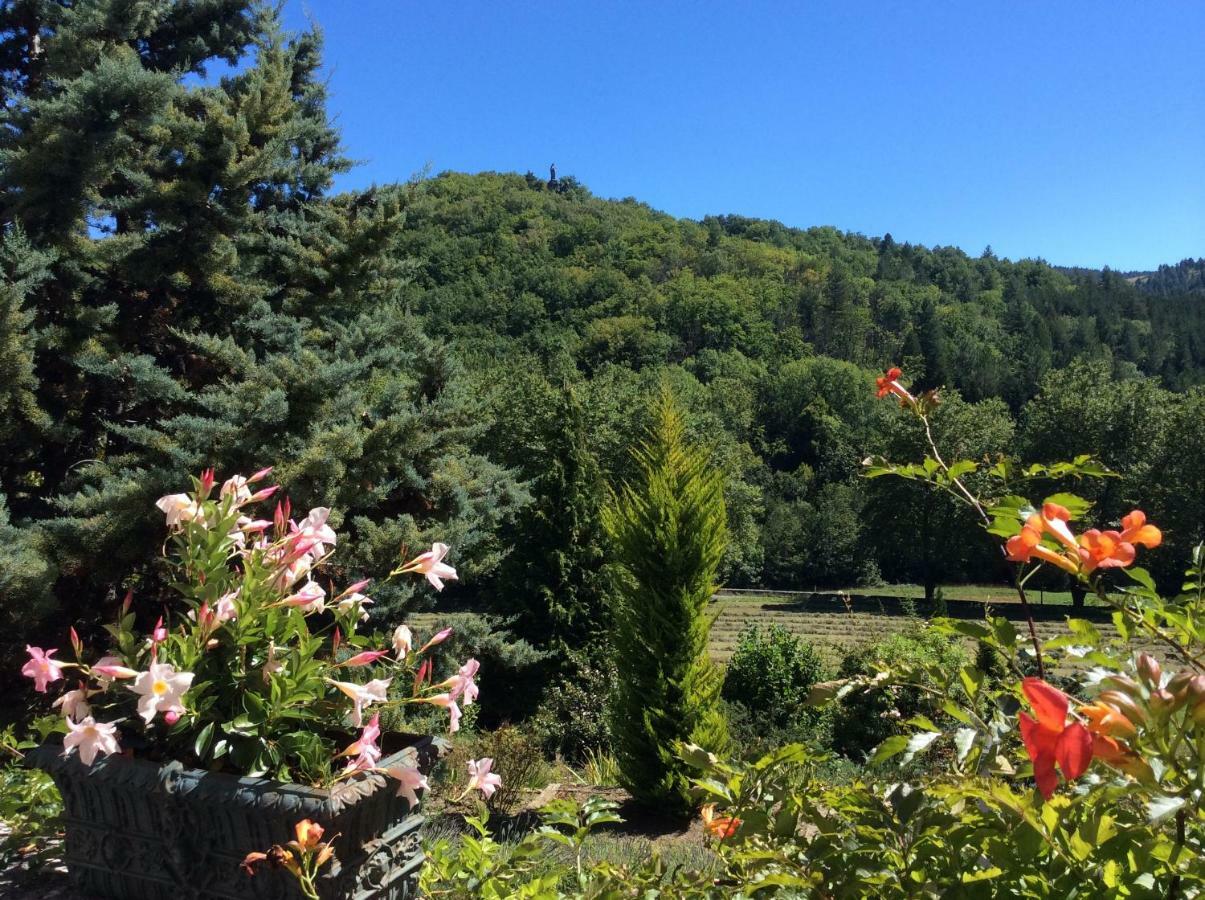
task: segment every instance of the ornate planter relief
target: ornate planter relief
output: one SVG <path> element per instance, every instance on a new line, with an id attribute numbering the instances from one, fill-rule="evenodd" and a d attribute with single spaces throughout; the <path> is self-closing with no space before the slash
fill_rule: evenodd
<path id="1" fill-rule="evenodd" d="M 289 873 L 262 867 L 251 877 L 239 869 L 246 853 L 290 840 L 295 822 L 307 818 L 319 823 L 335 840 L 337 861 L 324 871 L 318 885 L 323 900 L 406 900 L 417 896 L 418 874 L 423 861 L 419 838 L 423 817 L 396 793 L 396 783 L 378 774 L 361 775 L 325 790 L 255 778 L 245 778 L 115 756 L 102 757 L 86 767 L 75 754 L 63 758 L 60 747 L 47 743 L 26 755 L 29 764 L 51 774 L 64 799 L 65 862 L 80 890 L 114 900 L 292 900 L 303 897 Z M 438 753 L 433 738 L 420 738 L 381 761 L 381 766 L 416 764 L 428 774 Z"/>

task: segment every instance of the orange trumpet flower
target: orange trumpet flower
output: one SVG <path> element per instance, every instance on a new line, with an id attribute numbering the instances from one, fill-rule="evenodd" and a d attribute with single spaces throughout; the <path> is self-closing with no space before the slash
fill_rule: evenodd
<path id="1" fill-rule="evenodd" d="M 1076 780 L 1086 771 L 1092 759 L 1093 741 L 1091 733 L 1079 722 L 1068 723 L 1069 701 L 1065 694 L 1038 678 L 1029 677 L 1022 680 L 1022 691 L 1029 702 L 1036 718 L 1023 712 L 1019 714 L 1020 731 L 1027 752 L 1032 762 L 1037 787 L 1044 798 L 1049 799 L 1058 787 L 1056 764 L 1068 781 Z"/>

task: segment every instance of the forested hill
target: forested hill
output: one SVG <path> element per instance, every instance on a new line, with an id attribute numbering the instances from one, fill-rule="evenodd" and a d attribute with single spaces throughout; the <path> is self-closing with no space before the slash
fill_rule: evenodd
<path id="1" fill-rule="evenodd" d="M 552 187 L 534 176 L 444 174 L 416 186 L 394 252 L 412 268 L 403 301 L 461 363 L 489 426 L 477 449 L 528 483 L 535 499 L 508 538 L 515 548 L 504 565 L 497 597 L 541 596 L 571 608 L 572 583 L 599 563 L 601 542 L 588 538 L 604 488 L 624 479 L 628 447 L 640 424 L 644 400 L 667 377 L 689 410 L 692 430 L 712 445 L 726 476 L 731 544 L 722 575 L 728 583 L 791 587 L 832 586 L 885 579 L 944 583 L 1005 577 L 998 550 L 956 506 L 905 485 L 863 479 L 861 460 L 874 452 L 913 460 L 923 453 L 914 424 L 873 395 L 873 376 L 890 363 L 902 364 L 912 385 L 944 387 L 935 428 L 949 453 L 973 458 L 1005 454 L 1048 462 L 1091 452 L 1123 477 L 1074 487 L 1096 501 L 1098 521 L 1115 521 L 1140 498 L 1169 536 L 1150 564 L 1163 578 L 1178 579 L 1190 544 L 1205 537 L 1205 314 L 1200 296 L 1148 297 L 1116 272 L 1068 275 L 1039 260 L 1014 262 L 820 228 L 802 230 L 739 216 L 710 217 L 701 222 L 672 218 L 634 200 L 603 201 L 569 178 Z"/>
<path id="2" fill-rule="evenodd" d="M 455 338 L 460 346 L 494 353 L 520 346 L 530 350 L 567 349 L 587 371 L 609 362 L 635 367 L 687 360 L 705 351 L 732 352 L 769 363 L 817 353 L 871 367 L 899 361 L 924 385 L 955 385 L 967 400 L 1001 396 L 1015 409 L 1034 393 L 1044 373 L 1082 356 L 1110 356 L 1119 372 L 1135 371 L 1156 376 L 1172 390 L 1201 382 L 1205 357 L 1205 309 L 1199 297 L 1165 291 L 1155 298 L 1116 272 L 1067 275 L 1041 261 L 1002 261 L 987 251 L 976 259 L 955 248 L 928 248 L 885 237 L 869 238 L 826 227 L 793 230 L 779 223 L 736 216 L 709 217 L 700 222 L 670 217 L 634 200 L 610 201 L 595 198 L 570 178 L 553 189 L 540 178 L 494 174 L 444 174 L 425 183 L 410 211 L 402 250 L 420 267 L 410 297 L 434 334 Z"/>

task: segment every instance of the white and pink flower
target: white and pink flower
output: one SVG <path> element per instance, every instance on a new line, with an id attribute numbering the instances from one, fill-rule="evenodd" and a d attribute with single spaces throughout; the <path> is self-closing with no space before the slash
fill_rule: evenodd
<path id="1" fill-rule="evenodd" d="M 139 673 L 130 689 L 141 696 L 138 702 L 138 713 L 149 726 L 157 712 L 180 714 L 184 712 L 182 697 L 191 686 L 194 676 L 192 672 L 176 672 L 171 665 L 152 662 L 147 672 Z"/>
<path id="2" fill-rule="evenodd" d="M 91 708 L 87 701 L 87 692 L 82 688 L 66 691 L 51 705 L 61 708 L 64 715 L 67 719 L 78 722 L 91 715 Z"/>
<path id="3" fill-rule="evenodd" d="M 356 757 L 348 763 L 345 772 L 368 770 L 374 768 L 381 758 L 382 752 L 377 743 L 381 734 L 379 723 L 379 714 L 377 714 L 363 727 L 362 732 L 358 740 L 345 749 L 341 755 Z"/>
<path id="4" fill-rule="evenodd" d="M 479 689 L 474 680 L 480 665 L 476 659 L 470 658 L 465 664 L 460 667 L 457 673 L 441 683 L 440 687 L 447 687 L 453 699 L 457 700 L 463 697 L 463 706 L 468 707 L 475 701 L 479 694 Z"/>
<path id="5" fill-rule="evenodd" d="M 376 679 L 363 684 L 325 679 L 351 699 L 354 703 L 351 715 L 352 724 L 356 727 L 362 727 L 363 721 L 363 710 L 374 702 L 385 702 L 387 698 L 387 689 L 393 679 Z"/>
<path id="6" fill-rule="evenodd" d="M 454 733 L 459 730 L 459 723 L 461 716 L 461 710 L 452 694 L 448 692 L 445 692 L 424 698 L 419 702 L 425 702 L 446 708 L 449 714 L 449 734 Z"/>
<path id="7" fill-rule="evenodd" d="M 418 790 L 426 790 L 429 786 L 426 778 L 417 767 L 396 766 L 381 770 L 387 775 L 398 782 L 397 796 L 404 796 L 413 808 L 419 804 Z"/>
<path id="8" fill-rule="evenodd" d="M 449 551 L 448 545 L 437 542 L 432 544 L 432 549 L 422 554 L 405 564 L 398 570 L 398 574 L 414 573 L 423 574 L 437 591 L 442 591 L 445 580 L 457 580 L 456 570 L 442 561 Z"/>
<path id="9" fill-rule="evenodd" d="M 279 602 L 283 605 L 298 607 L 304 615 L 309 615 L 324 612 L 326 592 L 317 582 L 309 581 L 295 593 Z"/>
<path id="10" fill-rule="evenodd" d="M 466 792 L 477 789 L 487 798 L 491 797 L 502 783 L 501 777 L 497 774 L 491 772 L 493 758 L 483 758 L 479 760 L 470 760 L 467 765 L 470 777 Z"/>
<path id="11" fill-rule="evenodd" d="M 199 524 L 204 525 L 204 516 L 203 509 L 186 493 L 162 496 L 155 504 L 165 515 L 167 527 L 178 529 L 186 522 L 195 521 Z"/>
<path id="12" fill-rule="evenodd" d="M 396 627 L 392 636 L 392 645 L 398 660 L 404 659 L 410 652 L 413 646 L 413 636 L 411 630 L 403 624 Z"/>
<path id="13" fill-rule="evenodd" d="M 64 756 L 68 755 L 72 749 L 76 749 L 82 762 L 90 767 L 98 754 L 107 755 L 120 752 L 116 736 L 116 725 L 112 723 L 97 723 L 90 715 L 78 723 L 67 718 L 68 732 L 63 738 Z"/>

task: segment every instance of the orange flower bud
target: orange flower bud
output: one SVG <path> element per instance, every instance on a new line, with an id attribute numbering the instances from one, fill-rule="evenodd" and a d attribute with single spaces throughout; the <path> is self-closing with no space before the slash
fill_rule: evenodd
<path id="1" fill-rule="evenodd" d="M 1152 656 L 1145 652 L 1138 654 L 1136 662 L 1136 669 L 1139 676 L 1150 688 L 1159 688 L 1161 680 L 1162 672 L 1159 662 Z"/>

